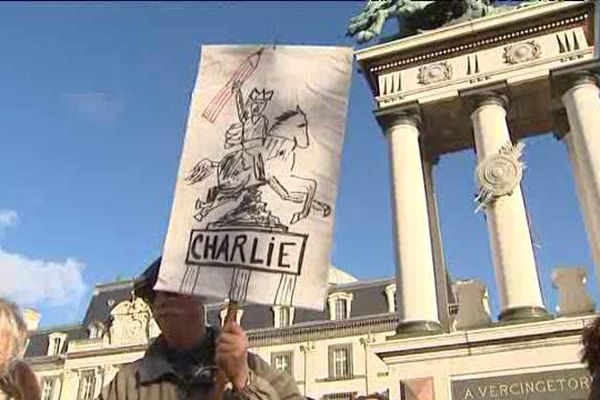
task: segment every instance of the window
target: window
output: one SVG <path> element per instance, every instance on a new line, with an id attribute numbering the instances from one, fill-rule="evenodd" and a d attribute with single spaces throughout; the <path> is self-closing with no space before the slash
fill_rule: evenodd
<path id="1" fill-rule="evenodd" d="M 51 400 L 53 396 L 54 384 L 54 378 L 43 378 L 41 384 L 41 399 L 44 400 Z"/>
<path id="2" fill-rule="evenodd" d="M 104 326 L 101 322 L 95 321 L 88 326 L 89 337 L 90 339 L 101 338 L 104 334 Z"/>
<path id="3" fill-rule="evenodd" d="M 271 365 L 278 370 L 286 372 L 292 376 L 292 368 L 293 352 L 282 352 L 280 353 L 272 353 L 271 358 Z"/>
<path id="4" fill-rule="evenodd" d="M 394 313 L 398 311 L 397 304 L 396 289 L 396 285 L 397 284 L 393 283 L 388 285 L 385 288 L 385 293 L 387 298 L 388 308 L 388 312 L 390 313 Z"/>
<path id="5" fill-rule="evenodd" d="M 348 356 L 347 349 L 341 348 L 333 349 L 334 377 L 345 377 L 349 375 L 348 360 Z"/>
<path id="6" fill-rule="evenodd" d="M 62 342 L 61 338 L 55 338 L 54 337 L 52 347 L 53 345 L 53 354 L 60 354 L 61 350 L 61 346 Z"/>
<path id="7" fill-rule="evenodd" d="M 289 326 L 290 324 L 290 311 L 289 307 L 281 307 L 279 310 L 279 318 L 280 326 L 282 327 Z"/>
<path id="8" fill-rule="evenodd" d="M 48 345 L 47 354 L 48 356 L 59 355 L 63 349 L 67 339 L 67 334 L 60 332 L 53 332 L 48 335 Z"/>
<path id="9" fill-rule="evenodd" d="M 347 311 L 347 307 L 346 300 L 344 299 L 337 299 L 335 302 L 335 320 L 339 320 L 346 319 Z"/>
<path id="10" fill-rule="evenodd" d="M 329 375 L 330 379 L 342 379 L 351 377 L 353 375 L 352 368 L 352 347 L 351 343 L 346 345 L 337 345 L 329 347 Z"/>
<path id="11" fill-rule="evenodd" d="M 351 303 L 354 296 L 350 293 L 337 292 L 329 295 L 328 300 L 329 312 L 331 320 L 341 320 L 350 318 L 351 314 Z"/>
<path id="12" fill-rule="evenodd" d="M 78 400 L 92 400 L 94 397 L 95 386 L 96 380 L 94 370 L 84 371 L 81 373 L 81 377 L 79 389 Z"/>
<path id="13" fill-rule="evenodd" d="M 293 322 L 294 316 L 294 307 L 276 305 L 272 308 L 274 319 L 274 327 L 278 328 L 279 327 L 284 327 L 291 326 Z"/>

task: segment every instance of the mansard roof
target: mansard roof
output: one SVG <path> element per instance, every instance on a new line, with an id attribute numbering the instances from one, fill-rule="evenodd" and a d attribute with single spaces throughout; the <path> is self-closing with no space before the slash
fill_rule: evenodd
<path id="1" fill-rule="evenodd" d="M 25 357 L 35 357 L 46 356 L 48 349 L 48 335 L 54 332 L 62 332 L 67 334 L 67 340 L 73 340 L 87 338 L 89 334 L 88 327 L 95 322 L 107 323 L 111 318 L 110 311 L 122 301 L 130 300 L 132 295 L 133 280 L 121 281 L 96 285 L 89 303 L 87 311 L 81 324 L 33 331 Z M 350 319 L 362 320 L 371 317 L 379 317 L 389 313 L 388 304 L 385 289 L 388 285 L 396 283 L 393 277 L 366 280 L 358 280 L 351 275 L 333 266 L 330 274 L 328 294 L 343 292 L 352 295 L 352 303 L 350 309 Z M 274 328 L 274 316 L 271 306 L 251 304 L 241 306 L 243 313 L 241 324 L 250 334 L 254 331 L 262 331 Z M 295 309 L 293 325 L 314 325 L 330 323 L 328 305 L 326 300 L 323 311 L 300 309 Z M 206 303 L 206 312 L 207 322 L 212 325 L 220 325 L 220 312 L 225 308 L 225 303 L 217 299 L 209 299 Z M 63 352 L 67 350 L 68 346 L 63 346 Z"/>
<path id="2" fill-rule="evenodd" d="M 28 342 L 25 354 L 25 358 L 32 357 L 38 357 L 48 355 L 49 337 L 52 333 L 63 333 L 67 335 L 67 342 L 63 347 L 63 352 L 66 352 L 69 340 L 73 340 L 84 339 L 88 337 L 88 333 L 86 329 L 80 325 L 65 325 L 50 327 L 35 331 L 29 335 Z"/>

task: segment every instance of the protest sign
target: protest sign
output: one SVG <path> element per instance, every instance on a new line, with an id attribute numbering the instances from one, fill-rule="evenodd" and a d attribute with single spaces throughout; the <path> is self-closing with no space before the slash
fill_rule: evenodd
<path id="1" fill-rule="evenodd" d="M 190 106 L 187 126 L 157 289 L 248 302 L 322 309 L 327 282 L 337 183 L 345 124 L 353 52 L 349 47 L 279 46 L 203 46 L 199 71 Z"/>

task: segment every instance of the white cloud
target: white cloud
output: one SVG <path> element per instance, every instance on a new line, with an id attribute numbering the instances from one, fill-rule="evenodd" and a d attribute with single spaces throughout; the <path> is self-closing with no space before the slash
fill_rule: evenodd
<path id="1" fill-rule="evenodd" d="M 15 225 L 18 219 L 18 215 L 16 211 L 7 209 L 0 209 L 0 233 L 6 228 Z"/>
<path id="2" fill-rule="evenodd" d="M 76 93 L 62 94 L 62 101 L 70 111 L 91 121 L 97 123 L 104 123 L 113 121 L 120 113 L 124 108 L 124 104 L 118 99 L 106 92 L 80 92 Z"/>
<path id="3" fill-rule="evenodd" d="M 79 304 L 86 290 L 82 275 L 83 264 L 73 259 L 69 258 L 62 262 L 57 262 L 31 259 L 19 254 L 6 252 L 0 247 L 0 296 L 8 298 L 23 306 L 63 306 L 71 304 Z"/>

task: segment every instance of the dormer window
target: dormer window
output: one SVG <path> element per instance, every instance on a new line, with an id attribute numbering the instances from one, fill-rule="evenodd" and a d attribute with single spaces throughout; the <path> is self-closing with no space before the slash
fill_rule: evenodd
<path id="1" fill-rule="evenodd" d="M 341 320 L 350 318 L 351 312 L 351 305 L 353 297 L 351 293 L 338 292 L 330 294 L 328 300 L 330 319 L 333 320 Z"/>
<path id="2" fill-rule="evenodd" d="M 294 316 L 294 308 L 287 306 L 275 306 L 272 308 L 274 315 L 274 327 L 278 328 L 283 327 L 291 326 L 293 322 Z"/>
<path id="3" fill-rule="evenodd" d="M 52 354 L 60 354 L 62 346 L 62 339 L 57 337 L 53 339 L 52 344 Z"/>
<path id="4" fill-rule="evenodd" d="M 101 323 L 96 321 L 96 322 L 91 323 L 88 327 L 89 334 L 89 338 L 92 339 L 100 338 L 103 336 L 104 332 L 104 325 Z"/>
<path id="5" fill-rule="evenodd" d="M 345 299 L 336 299 L 334 305 L 335 303 L 335 310 L 334 319 L 337 320 L 341 320 L 347 318 L 347 300 Z"/>
<path id="6" fill-rule="evenodd" d="M 220 317 L 220 325 L 223 326 L 227 313 L 227 307 L 226 307 L 221 310 L 219 315 Z M 241 325 L 241 321 L 243 314 L 243 310 L 238 308 L 236 314 L 236 322 Z"/>
<path id="7" fill-rule="evenodd" d="M 51 356 L 52 355 L 60 355 L 64 349 L 64 345 L 66 342 L 67 336 L 65 333 L 57 332 L 53 332 L 48 337 L 48 351 L 47 355 Z"/>
<path id="8" fill-rule="evenodd" d="M 393 283 L 386 286 L 385 289 L 386 299 L 387 297 L 388 311 L 390 313 L 394 313 L 397 311 L 396 294 L 396 285 L 397 284 Z"/>

